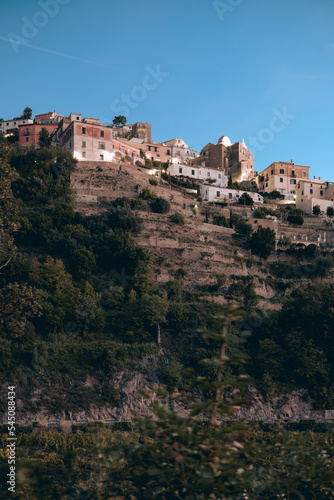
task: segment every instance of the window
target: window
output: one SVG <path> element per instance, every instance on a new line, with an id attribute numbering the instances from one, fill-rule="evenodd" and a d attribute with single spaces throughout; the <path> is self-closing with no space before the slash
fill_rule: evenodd
<path id="1" fill-rule="evenodd" d="M 151 146 L 148 146 L 148 151 L 151 151 Z"/>
<path id="2" fill-rule="evenodd" d="M 79 117 L 77 115 L 76 119 L 79 120 Z"/>
<path id="3" fill-rule="evenodd" d="M 179 173 L 182 173 L 182 168 L 179 168 Z"/>
<path id="4" fill-rule="evenodd" d="M 25 124 L 25 120 L 24 119 L 22 123 Z"/>
<path id="5" fill-rule="evenodd" d="M 323 196 L 323 192 L 324 191 L 320 190 L 320 196 Z"/>
<path id="6" fill-rule="evenodd" d="M 207 173 L 208 177 L 212 176 L 211 175 L 210 172 Z"/>
<path id="7" fill-rule="evenodd" d="M 86 134 L 86 127 L 82 127 L 82 134 Z"/>
<path id="8" fill-rule="evenodd" d="M 160 154 L 157 154 L 157 157 L 160 157 Z"/>
<path id="9" fill-rule="evenodd" d="M 29 128 L 26 128 L 26 130 L 25 135 L 29 135 Z"/>
<path id="10" fill-rule="evenodd" d="M 105 143 L 99 143 L 99 149 L 100 149 L 104 150 L 105 148 Z"/>
<path id="11" fill-rule="evenodd" d="M 268 187 L 268 183 L 267 181 L 265 186 Z"/>
<path id="12" fill-rule="evenodd" d="M 301 194 L 304 195 L 304 192 L 303 189 Z"/>
<path id="13" fill-rule="evenodd" d="M 156 153 L 158 151 L 157 147 L 155 147 L 154 150 Z"/>
<path id="14" fill-rule="evenodd" d="M 221 174 L 218 174 L 218 178 L 221 179 Z"/>
<path id="15" fill-rule="evenodd" d="M 310 194 L 313 194 L 313 189 L 310 189 Z"/>
<path id="16" fill-rule="evenodd" d="M 26 137 L 26 142 L 29 142 L 29 137 Z"/>
<path id="17" fill-rule="evenodd" d="M 82 148 L 86 148 L 86 141 L 82 141 Z"/>
<path id="18" fill-rule="evenodd" d="M 100 133 L 100 137 L 103 138 L 104 138 L 104 131 L 101 130 Z"/>
<path id="19" fill-rule="evenodd" d="M 86 151 L 82 152 L 82 157 L 85 158 L 86 158 L 86 152 L 84 152 Z"/>
<path id="20" fill-rule="evenodd" d="M 170 155 L 171 154 L 169 149 L 167 149 L 167 153 L 165 154 Z"/>
<path id="21" fill-rule="evenodd" d="M 191 170 L 191 175 L 195 175 L 195 170 Z"/>
<path id="22" fill-rule="evenodd" d="M 274 170 L 272 169 L 271 171 L 271 175 L 273 175 L 274 174 Z"/>
<path id="23" fill-rule="evenodd" d="M 151 160 L 154 161 L 154 157 L 151 157 Z"/>
<path id="24" fill-rule="evenodd" d="M 280 181 L 281 182 L 283 183 L 283 178 L 281 176 Z"/>
<path id="25" fill-rule="evenodd" d="M 69 149 L 71 150 L 72 149 L 72 145 L 70 141 L 69 143 Z"/>
<path id="26" fill-rule="evenodd" d="M 284 174 L 284 169 L 280 169 L 280 174 Z"/>
<path id="27" fill-rule="evenodd" d="M 306 177 L 306 173 L 304 170 L 302 173 L 303 178 L 304 177 Z"/>
<path id="28" fill-rule="evenodd" d="M 293 169 L 291 172 L 292 176 L 295 176 L 295 171 Z"/>
<path id="29" fill-rule="evenodd" d="M 303 199 L 301 199 L 301 203 L 303 203 Z"/>
<path id="30" fill-rule="evenodd" d="M 229 193 L 229 199 L 232 199 L 232 193 Z"/>
<path id="31" fill-rule="evenodd" d="M 217 193 L 216 196 L 219 197 L 220 197 L 220 191 L 215 192 Z"/>
<path id="32" fill-rule="evenodd" d="M 291 179 L 290 182 L 290 184 L 296 184 L 296 179 Z"/>
<path id="33" fill-rule="evenodd" d="M 102 160 L 104 160 L 104 155 L 100 155 L 100 160 L 104 161 Z"/>
<path id="34" fill-rule="evenodd" d="M 16 121 L 14 121 L 14 125 L 16 125 Z"/>

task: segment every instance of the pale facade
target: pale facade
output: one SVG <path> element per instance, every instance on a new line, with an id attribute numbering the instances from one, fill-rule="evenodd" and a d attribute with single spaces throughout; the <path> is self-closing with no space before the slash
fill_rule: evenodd
<path id="1" fill-rule="evenodd" d="M 334 207 L 334 184 L 314 177 L 312 180 L 302 180 L 298 182 L 296 193 L 296 207 L 303 210 L 307 213 L 312 213 L 314 208 L 317 204 L 322 212 L 326 212 L 328 206 Z"/>
<path id="2" fill-rule="evenodd" d="M 0 133 L 6 134 L 8 130 L 19 128 L 20 125 L 28 125 L 33 123 L 33 119 L 18 119 L 14 120 L 10 120 L 2 121 L 0 123 Z"/>
<path id="3" fill-rule="evenodd" d="M 202 181 L 202 182 L 210 179 L 214 180 L 216 185 L 223 187 L 226 187 L 228 183 L 228 179 L 224 172 L 222 171 L 201 166 L 194 166 L 182 164 L 177 164 L 173 163 L 168 167 L 167 171 L 170 175 L 178 177 L 185 177 L 191 179 Z"/>
<path id="4" fill-rule="evenodd" d="M 258 193 L 232 189 L 228 188 L 219 188 L 215 186 L 208 184 L 203 184 L 200 189 L 201 195 L 204 200 L 210 202 L 224 202 L 231 203 L 239 201 L 239 199 L 245 192 L 252 198 L 254 203 L 263 203 L 263 197 Z"/>
<path id="5" fill-rule="evenodd" d="M 184 163 L 189 160 L 196 158 L 199 156 L 197 151 L 190 149 L 186 143 L 181 139 L 174 138 L 176 139 L 165 141 L 163 143 L 171 149 L 171 162 L 176 163 Z"/>
<path id="6" fill-rule="evenodd" d="M 276 190 L 277 191 L 284 195 L 286 200 L 294 200 L 296 195 L 296 188 L 300 180 L 309 180 L 309 166 L 295 165 L 291 159 L 291 162 L 275 162 L 273 163 L 259 174 L 257 178 L 258 190 L 269 193 Z"/>

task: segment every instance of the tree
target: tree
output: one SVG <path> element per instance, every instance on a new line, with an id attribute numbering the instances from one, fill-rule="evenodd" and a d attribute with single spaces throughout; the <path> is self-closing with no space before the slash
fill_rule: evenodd
<path id="1" fill-rule="evenodd" d="M 14 234 L 17 230 L 17 224 L 16 220 L 17 212 L 17 204 L 12 192 L 12 184 L 18 177 L 17 173 L 7 162 L 7 154 L 4 149 L 0 151 L 0 270 L 8 265 L 8 264 L 15 254 L 16 250 L 14 243 Z"/>
<path id="2" fill-rule="evenodd" d="M 329 217 L 333 217 L 334 215 L 334 207 L 332 206 L 328 206 L 326 212 L 327 216 Z"/>
<path id="3" fill-rule="evenodd" d="M 268 193 L 263 193 L 263 196 L 269 199 L 284 199 L 285 197 L 285 195 L 280 193 L 279 191 L 275 190 Z"/>
<path id="4" fill-rule="evenodd" d="M 26 107 L 23 112 L 21 116 L 22 119 L 31 119 L 32 115 L 32 109 L 30 107 Z"/>
<path id="5" fill-rule="evenodd" d="M 181 213 L 177 212 L 169 217 L 169 221 L 173 223 L 178 225 L 182 225 L 182 227 L 185 223 L 185 220 L 183 215 Z"/>
<path id="6" fill-rule="evenodd" d="M 303 210 L 295 208 L 296 209 L 292 209 L 289 214 L 287 219 L 288 221 L 289 222 L 296 225 L 302 225 L 304 222 L 304 214 Z"/>
<path id="7" fill-rule="evenodd" d="M 74 275 L 78 280 L 83 279 L 87 280 L 90 275 L 92 274 L 95 269 L 96 265 L 96 259 L 94 253 L 89 250 L 85 248 L 74 250 L 71 256 L 72 266 L 74 271 Z"/>
<path id="8" fill-rule="evenodd" d="M 170 203 L 165 199 L 161 197 L 158 197 L 151 205 L 153 212 L 163 214 L 168 213 L 170 209 Z"/>
<path id="9" fill-rule="evenodd" d="M 113 125 L 117 127 L 121 127 L 125 125 L 127 121 L 126 117 L 123 115 L 118 115 L 120 116 L 115 116 L 113 120 Z"/>
<path id="10" fill-rule="evenodd" d="M 222 214 L 214 214 L 213 217 L 213 224 L 216 225 L 226 227 L 228 226 L 226 217 Z"/>
<path id="11" fill-rule="evenodd" d="M 239 198 L 239 203 L 244 205 L 251 206 L 255 203 L 254 202 L 252 198 L 249 194 L 245 192 L 245 193 L 241 194 L 243 195 Z"/>
<path id="12" fill-rule="evenodd" d="M 43 127 L 39 134 L 38 146 L 39 144 L 40 148 L 43 148 L 49 146 L 50 142 L 49 135 L 49 133 L 47 129 Z"/>
<path id="13" fill-rule="evenodd" d="M 313 210 L 313 214 L 317 216 L 320 214 L 321 210 L 319 205 L 314 205 Z"/>
<path id="14" fill-rule="evenodd" d="M 269 228 L 259 227 L 257 231 L 253 234 L 251 238 L 250 245 L 252 252 L 257 255 L 264 259 L 268 257 L 275 248 L 275 232 Z"/>

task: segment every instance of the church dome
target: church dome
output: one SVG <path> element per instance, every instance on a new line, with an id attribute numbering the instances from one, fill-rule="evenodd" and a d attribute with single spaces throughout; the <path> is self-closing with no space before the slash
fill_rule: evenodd
<path id="1" fill-rule="evenodd" d="M 227 146 L 231 146 L 231 142 L 229 138 L 226 136 L 221 136 L 218 141 L 217 144 L 222 144 L 227 147 Z"/>

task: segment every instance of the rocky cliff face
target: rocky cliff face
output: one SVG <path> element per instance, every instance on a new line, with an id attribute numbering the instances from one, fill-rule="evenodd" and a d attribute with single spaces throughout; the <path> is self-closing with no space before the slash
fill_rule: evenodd
<path id="1" fill-rule="evenodd" d="M 96 421 L 101 421 L 107 424 L 118 422 L 129 422 L 132 418 L 132 412 L 142 417 L 150 415 L 149 407 L 156 396 L 154 390 L 159 387 L 158 381 L 154 374 L 149 377 L 138 371 L 131 372 L 121 372 L 113 377 L 112 383 L 114 388 L 118 391 L 120 397 L 116 407 L 114 403 L 106 401 L 102 404 L 93 398 L 86 408 L 74 410 L 70 403 L 66 410 L 66 399 L 60 411 L 46 407 L 43 393 L 46 388 L 40 389 L 28 397 L 35 401 L 34 410 L 25 408 L 25 403 L 23 399 L 17 398 L 17 423 L 21 425 L 28 425 L 37 422 L 41 425 L 50 427 L 60 425 L 81 424 Z M 274 395 L 266 401 L 254 386 L 249 386 L 247 391 L 250 404 L 237 412 L 234 419 L 244 419 L 248 421 L 260 421 L 271 422 L 284 420 L 289 421 L 297 421 L 307 419 L 319 421 L 325 421 L 327 415 L 325 411 L 316 411 L 312 409 L 312 403 L 305 390 L 300 390 L 287 394 Z M 179 402 L 175 402 L 175 410 L 182 415 L 186 415 L 189 402 L 194 399 L 181 393 Z M 88 389 L 92 389 L 92 395 L 97 387 L 97 381 L 92 377 L 87 377 L 86 381 L 82 383 L 82 387 L 77 387 L 78 395 Z M 147 400 L 139 394 L 138 390 L 143 390 L 150 396 Z M 55 390 L 63 392 L 65 399 L 67 388 L 63 387 Z M 6 414 L 2 413 L 0 421 L 5 422 Z"/>

